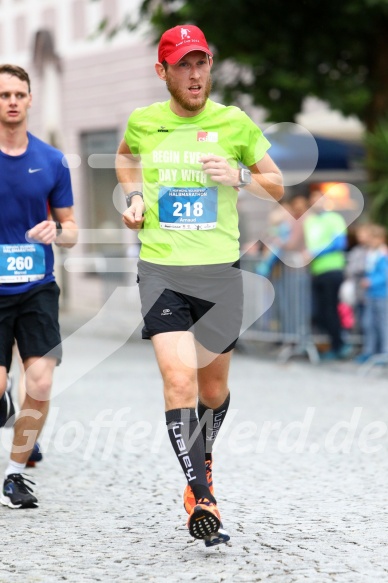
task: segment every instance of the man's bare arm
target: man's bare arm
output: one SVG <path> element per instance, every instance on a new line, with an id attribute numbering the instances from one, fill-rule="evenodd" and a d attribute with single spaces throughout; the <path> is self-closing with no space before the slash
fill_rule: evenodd
<path id="1" fill-rule="evenodd" d="M 125 196 L 137 191 L 142 193 L 143 187 L 142 172 L 140 158 L 133 156 L 126 142 L 122 140 L 119 146 L 116 157 L 116 174 Z M 143 198 L 138 195 L 131 196 L 131 203 L 129 207 L 123 214 L 123 221 L 126 226 L 131 229 L 140 229 L 144 220 L 144 212 L 145 208 Z"/>

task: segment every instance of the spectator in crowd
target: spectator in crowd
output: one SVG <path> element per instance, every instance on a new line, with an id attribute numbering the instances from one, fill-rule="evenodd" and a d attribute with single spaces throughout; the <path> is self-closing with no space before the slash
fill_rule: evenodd
<path id="1" fill-rule="evenodd" d="M 283 286 L 280 286 L 281 317 L 282 329 L 287 335 L 292 335 L 287 337 L 288 343 L 294 344 L 303 341 L 311 319 L 311 306 L 309 286 L 309 278 L 305 266 L 304 256 L 306 248 L 304 233 L 304 224 L 309 206 L 307 197 L 301 194 L 297 194 L 290 199 L 289 207 L 292 219 L 290 233 L 282 248 L 283 275 L 282 280 Z"/>
<path id="2" fill-rule="evenodd" d="M 289 206 L 292 219 L 289 237 L 283 246 L 283 251 L 287 264 L 298 268 L 304 262 L 301 258 L 301 253 L 304 253 L 306 246 L 304 231 L 304 222 L 307 217 L 307 212 L 309 208 L 307 197 L 302 194 L 297 194 L 290 199 Z"/>
<path id="3" fill-rule="evenodd" d="M 362 363 L 369 359 L 371 356 L 379 354 L 388 356 L 388 286 L 387 282 L 388 272 L 388 251 L 386 243 L 386 229 L 380 225 L 370 225 L 368 232 L 368 250 L 366 256 L 366 264 L 364 276 L 361 280 L 360 285 L 365 291 L 365 304 L 362 321 L 363 336 L 364 340 L 361 354 L 356 359 L 357 363 Z"/>
<path id="4" fill-rule="evenodd" d="M 292 228 L 292 216 L 290 212 L 290 206 L 288 202 L 284 200 L 277 203 L 275 209 L 268 215 L 268 228 L 264 242 L 265 246 L 259 263 L 256 269 L 257 273 L 266 277 L 270 276 L 275 265 L 281 257 L 282 251 L 291 234 Z"/>
<path id="5" fill-rule="evenodd" d="M 331 348 L 320 356 L 325 360 L 347 359 L 351 352 L 351 347 L 345 344 L 338 309 L 340 287 L 343 281 L 345 265 L 345 252 L 347 245 L 347 231 L 346 224 L 341 214 L 325 209 L 326 198 L 320 190 L 313 190 L 310 195 L 309 200 L 310 206 L 309 215 L 304 222 L 304 232 L 307 251 L 306 260 L 311 260 L 310 267 L 312 279 L 312 302 L 313 320 L 317 326 L 328 334 Z"/>
<path id="6" fill-rule="evenodd" d="M 299 342 L 304 336 L 311 318 L 311 309 L 310 294 L 308 289 L 309 281 L 304 264 L 304 253 L 306 248 L 303 225 L 306 218 L 306 213 L 309 207 L 307 197 L 297 194 L 289 200 L 290 224 L 288 237 L 282 244 L 279 254 L 281 261 L 281 274 L 279 278 L 278 293 L 281 331 L 285 334 L 285 344 L 294 344 Z"/>
<path id="7" fill-rule="evenodd" d="M 343 300 L 354 308 L 355 325 L 357 332 L 362 332 L 361 325 L 365 301 L 365 288 L 360 283 L 365 274 L 366 262 L 366 258 L 368 250 L 368 239 L 370 224 L 364 223 L 356 226 L 354 232 L 356 243 L 347 253 L 347 261 L 345 269 L 345 280 L 342 289 L 344 295 Z"/>
<path id="8" fill-rule="evenodd" d="M 261 260 L 256 269 L 257 273 L 270 278 L 275 288 L 276 300 L 272 309 L 278 322 L 278 331 L 282 333 L 283 337 L 282 343 L 292 345 L 298 342 L 301 336 L 305 334 L 311 316 L 310 295 L 308 288 L 309 280 L 306 274 L 304 257 L 305 245 L 303 225 L 308 207 L 308 199 L 300 193 L 291 198 L 280 202 L 277 207 L 269 216 L 269 226 L 267 244 Z"/>

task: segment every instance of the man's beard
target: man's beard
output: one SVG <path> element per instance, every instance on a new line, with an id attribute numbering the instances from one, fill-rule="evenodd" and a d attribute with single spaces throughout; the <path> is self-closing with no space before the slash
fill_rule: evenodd
<path id="1" fill-rule="evenodd" d="M 204 95 L 202 101 L 195 100 L 195 97 L 187 98 L 182 90 L 174 86 L 174 85 L 167 77 L 166 84 L 167 88 L 171 95 L 178 104 L 183 108 L 188 111 L 193 112 L 201 110 L 205 105 L 208 98 L 210 94 L 212 86 L 212 81 L 210 76 L 209 77 L 205 89 Z"/>

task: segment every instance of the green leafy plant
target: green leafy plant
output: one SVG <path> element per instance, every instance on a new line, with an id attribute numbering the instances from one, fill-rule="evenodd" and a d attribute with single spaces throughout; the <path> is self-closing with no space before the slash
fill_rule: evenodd
<path id="1" fill-rule="evenodd" d="M 372 220 L 387 227 L 388 229 L 388 117 L 377 124 L 373 131 L 367 132 L 365 139 L 368 154 L 367 165 L 370 175 L 370 180 L 367 189 L 370 196 L 370 206 L 369 213 Z"/>

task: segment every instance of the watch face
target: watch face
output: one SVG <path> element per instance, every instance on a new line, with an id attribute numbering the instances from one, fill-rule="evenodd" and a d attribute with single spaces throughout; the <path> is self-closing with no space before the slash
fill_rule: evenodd
<path id="1" fill-rule="evenodd" d="M 242 168 L 240 173 L 241 181 L 242 183 L 246 184 L 250 184 L 251 182 L 251 173 L 249 170 Z"/>

